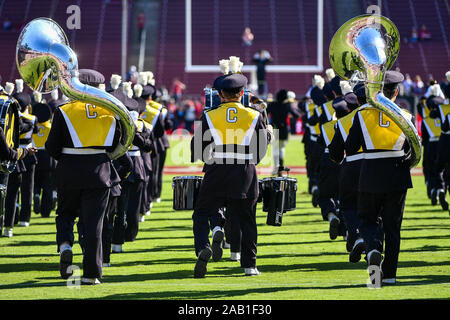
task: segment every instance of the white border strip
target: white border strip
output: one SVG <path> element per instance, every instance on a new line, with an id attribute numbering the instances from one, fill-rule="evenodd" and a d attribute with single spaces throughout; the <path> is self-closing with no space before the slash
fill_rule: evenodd
<path id="1" fill-rule="evenodd" d="M 265 70 L 269 72 L 304 73 L 311 72 L 323 72 L 323 0 L 317 0 L 318 5 L 317 12 L 317 18 L 318 22 L 317 29 L 317 65 L 268 65 Z M 192 65 L 192 0 L 185 0 L 185 27 L 186 31 L 185 36 L 185 72 L 220 72 L 220 69 L 218 65 Z M 249 72 L 256 71 L 256 66 L 247 65 L 242 68 L 242 72 Z"/>

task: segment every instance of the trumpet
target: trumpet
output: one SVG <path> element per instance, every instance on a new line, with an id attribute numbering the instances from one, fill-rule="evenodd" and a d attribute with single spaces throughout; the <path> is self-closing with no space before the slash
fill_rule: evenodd
<path id="1" fill-rule="evenodd" d="M 418 164 L 421 158 L 421 144 L 419 135 L 411 120 L 403 115 L 401 108 L 389 99 L 385 97 L 382 91 L 385 73 L 392 67 L 399 54 L 400 40 L 399 32 L 393 22 L 384 16 L 376 15 L 362 15 L 351 19 L 345 23 L 337 30 L 330 43 L 329 56 L 331 65 L 337 75 L 346 80 L 355 81 L 364 81 L 367 100 L 370 105 L 389 116 L 400 128 L 411 145 L 410 164 L 412 168 Z"/>
<path id="2" fill-rule="evenodd" d="M 68 40 L 62 28 L 54 21 L 48 18 L 37 18 L 28 23 L 24 28 L 19 36 L 16 49 L 16 61 L 19 74 L 27 85 L 34 91 L 48 93 L 59 87 L 63 94 L 73 100 L 78 100 L 108 109 L 114 113 L 119 122 L 121 131 L 120 141 L 113 151 L 107 153 L 111 159 L 116 159 L 125 153 L 131 144 L 134 136 L 135 126 L 129 111 L 118 99 L 102 90 L 81 83 L 78 78 L 78 60 L 75 52 L 70 48 Z"/>

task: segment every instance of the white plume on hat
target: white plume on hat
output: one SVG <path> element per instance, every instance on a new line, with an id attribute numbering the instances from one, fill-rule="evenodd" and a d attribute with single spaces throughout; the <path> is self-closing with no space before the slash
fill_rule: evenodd
<path id="1" fill-rule="evenodd" d="M 133 88 L 134 92 L 136 97 L 141 97 L 143 89 L 142 85 L 138 84 L 135 84 Z"/>
<path id="2" fill-rule="evenodd" d="M 294 100 L 296 98 L 296 94 L 292 91 L 288 91 L 287 94 L 287 98 L 290 100 Z"/>
<path id="3" fill-rule="evenodd" d="M 348 93 L 353 92 L 353 90 L 349 82 L 347 81 L 340 81 L 340 86 L 342 93 L 342 95 L 346 95 Z"/>
<path id="4" fill-rule="evenodd" d="M 147 85 L 148 83 L 148 76 L 146 72 L 139 72 L 138 81 L 139 84 L 143 86 Z"/>
<path id="5" fill-rule="evenodd" d="M 146 73 L 147 77 L 147 84 L 154 86 L 155 85 L 155 81 L 153 72 L 149 71 L 144 72 Z"/>
<path id="6" fill-rule="evenodd" d="M 112 74 L 111 77 L 110 81 L 111 87 L 114 90 L 116 90 L 119 86 L 121 82 L 122 77 L 121 76 L 116 74 Z"/>
<path id="7" fill-rule="evenodd" d="M 40 92 L 36 91 L 34 92 L 33 93 L 33 97 L 35 101 L 35 102 L 40 103 L 42 100 L 42 94 Z"/>
<path id="8" fill-rule="evenodd" d="M 243 62 L 241 62 L 239 57 L 234 56 L 230 56 L 229 59 L 229 68 L 231 72 L 232 73 L 236 73 L 241 72 L 242 66 L 243 66 Z"/>
<path id="9" fill-rule="evenodd" d="M 335 77 L 335 73 L 333 69 L 331 68 L 325 70 L 327 71 L 325 72 L 328 79 L 330 81 Z"/>
<path id="10" fill-rule="evenodd" d="M 313 78 L 314 84 L 316 86 L 320 89 L 322 89 L 324 87 L 325 81 L 323 77 L 319 75 L 315 74 Z"/>
<path id="11" fill-rule="evenodd" d="M 124 94 L 128 96 L 128 98 L 132 98 L 133 94 L 133 91 L 131 87 L 132 83 L 130 82 L 123 82 L 122 89 Z"/>
<path id="12" fill-rule="evenodd" d="M 450 81 L 450 71 L 447 71 L 445 75 L 446 75 L 447 80 Z"/>
<path id="13" fill-rule="evenodd" d="M 19 93 L 23 92 L 23 88 L 24 88 L 23 84 L 23 80 L 21 79 L 17 79 L 15 80 L 16 86 L 16 92 Z"/>
<path id="14" fill-rule="evenodd" d="M 7 94 L 10 95 L 11 95 L 14 90 L 15 85 L 14 84 L 10 82 L 6 82 L 4 89 Z"/>
<path id="15" fill-rule="evenodd" d="M 51 92 L 51 96 L 53 100 L 58 100 L 59 96 L 59 94 L 58 89 L 56 89 Z"/>
<path id="16" fill-rule="evenodd" d="M 443 93 L 439 84 L 433 84 L 429 89 L 430 95 L 432 95 L 440 97 L 444 99 L 445 99 L 445 97 Z"/>
<path id="17" fill-rule="evenodd" d="M 98 89 L 105 91 L 106 89 L 106 85 L 104 83 L 100 83 L 99 85 L 98 83 Z"/>
<path id="18" fill-rule="evenodd" d="M 221 72 L 225 75 L 229 73 L 230 69 L 230 61 L 227 59 L 221 59 L 223 60 L 219 60 L 219 65 Z"/>

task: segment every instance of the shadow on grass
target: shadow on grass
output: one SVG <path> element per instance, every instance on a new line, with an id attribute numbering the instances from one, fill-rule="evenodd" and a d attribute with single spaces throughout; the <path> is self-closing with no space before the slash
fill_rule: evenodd
<path id="1" fill-rule="evenodd" d="M 283 287 L 257 288 L 252 288 L 236 290 L 227 290 L 223 289 L 202 291 L 195 291 L 181 290 L 157 292 L 143 292 L 119 294 L 115 294 L 103 297 L 105 299 L 111 299 L 134 300 L 138 299 L 155 300 L 159 299 L 166 300 L 170 299 L 193 300 L 198 299 L 202 300 L 207 299 L 222 299 L 230 297 L 236 297 L 245 296 L 249 294 L 263 294 L 284 292 L 285 291 L 298 290 L 299 286 L 287 286 Z M 198 279 L 200 283 L 203 279 Z"/>
<path id="2" fill-rule="evenodd" d="M 21 283 L 4 285 L 0 285 L 0 290 L 7 289 L 18 289 L 22 288 L 45 287 L 62 287 L 67 286 L 67 282 L 62 280 L 59 282 L 55 282 L 41 283 L 37 281 L 28 281 Z"/>

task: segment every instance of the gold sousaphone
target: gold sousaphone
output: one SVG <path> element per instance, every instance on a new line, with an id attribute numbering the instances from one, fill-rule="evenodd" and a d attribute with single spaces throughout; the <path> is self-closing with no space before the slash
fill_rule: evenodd
<path id="1" fill-rule="evenodd" d="M 104 91 L 81 83 L 78 78 L 78 62 L 76 54 L 69 46 L 68 40 L 62 28 L 53 20 L 46 18 L 37 18 L 28 23 L 21 32 L 16 46 L 16 62 L 20 75 L 26 84 L 34 91 L 49 93 L 58 87 L 65 95 L 73 100 L 78 100 L 108 109 L 116 115 L 121 131 L 120 140 L 116 148 L 107 155 L 112 159 L 116 159 L 125 153 L 131 144 L 134 136 L 135 126 L 130 114 L 121 101 Z"/>
<path id="2" fill-rule="evenodd" d="M 377 15 L 363 15 L 351 19 L 342 25 L 335 34 L 330 44 L 329 55 L 331 65 L 337 75 L 346 80 L 355 81 L 365 81 L 367 102 L 373 107 L 383 112 L 399 126 L 411 145 L 410 160 L 411 168 L 419 163 L 421 156 L 421 144 L 419 135 L 411 120 L 402 113 L 401 108 L 389 99 L 385 97 L 382 91 L 386 71 L 392 67 L 399 54 L 400 39 L 398 30 L 391 20 L 383 16 Z"/>

